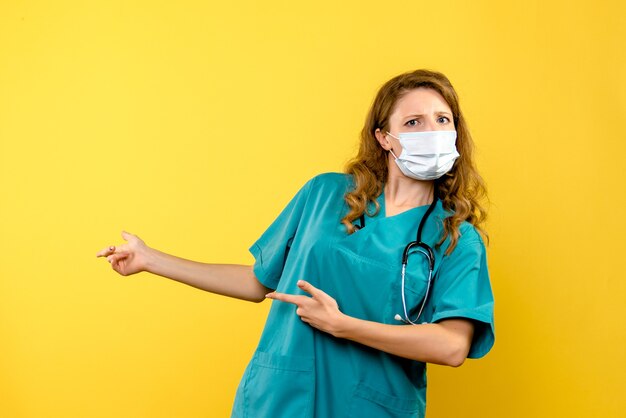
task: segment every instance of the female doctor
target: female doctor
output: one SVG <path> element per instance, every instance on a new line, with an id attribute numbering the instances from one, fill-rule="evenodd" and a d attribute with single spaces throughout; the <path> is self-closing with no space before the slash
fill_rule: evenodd
<path id="1" fill-rule="evenodd" d="M 113 269 L 123 276 L 146 271 L 214 293 L 256 302 L 274 299 L 258 346 L 238 387 L 232 417 L 330 417 L 424 417 L 426 393 L 426 362 L 459 367 L 466 359 L 483 357 L 494 344 L 493 301 L 481 229 L 486 213 L 479 201 L 486 191 L 472 159 L 473 143 L 452 85 L 443 74 L 423 69 L 396 76 L 381 87 L 365 120 L 358 155 L 347 165 L 346 174 L 325 173 L 309 180 L 250 249 L 256 260 L 253 266 L 200 263 L 169 255 L 147 246 L 138 236 L 122 231 L 125 244 L 105 248 L 96 254 L 107 258 Z"/>

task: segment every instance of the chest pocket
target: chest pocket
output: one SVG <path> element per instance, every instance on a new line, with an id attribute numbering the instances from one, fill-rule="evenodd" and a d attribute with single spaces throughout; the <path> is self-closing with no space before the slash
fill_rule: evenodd
<path id="1" fill-rule="evenodd" d="M 341 310 L 346 314 L 371 321 L 396 325 L 401 323 L 394 317 L 398 314 L 404 318 L 404 311 L 401 261 L 404 249 L 414 234 L 412 227 L 391 228 L 387 218 L 369 223 L 366 227 L 348 236 L 342 231 L 336 239 L 330 240 L 324 255 L 326 268 L 321 276 L 327 278 L 326 283 L 320 283 L 320 287 L 337 299 Z M 428 263 L 425 255 L 414 249 L 409 256 L 404 286 L 404 298 L 410 318 L 416 316 L 425 294 L 428 280 Z"/>

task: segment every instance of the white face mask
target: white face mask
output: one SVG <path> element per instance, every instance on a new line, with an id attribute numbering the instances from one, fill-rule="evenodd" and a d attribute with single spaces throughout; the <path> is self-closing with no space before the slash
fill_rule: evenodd
<path id="1" fill-rule="evenodd" d="M 403 149 L 399 157 L 390 150 L 395 159 L 396 164 L 404 175 L 419 180 L 433 180 L 441 177 L 451 169 L 456 159 L 460 156 L 456 149 L 455 144 L 457 135 L 456 131 L 425 131 L 421 132 L 414 132 L 400 133 L 399 138 L 387 132 L 391 136 L 399 140 Z"/>

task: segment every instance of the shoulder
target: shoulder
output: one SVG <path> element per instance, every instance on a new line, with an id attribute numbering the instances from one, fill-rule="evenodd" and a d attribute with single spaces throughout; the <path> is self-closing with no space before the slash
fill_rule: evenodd
<path id="1" fill-rule="evenodd" d="M 459 232 L 459 236 L 456 245 L 450 254 L 446 254 L 451 242 L 450 236 L 448 236 L 443 244 L 440 248 L 441 253 L 440 264 L 440 270 L 443 275 L 450 274 L 459 275 L 459 277 L 466 275 L 470 271 L 476 270 L 482 275 L 488 275 L 486 266 L 487 260 L 487 251 L 482 236 L 476 228 L 470 223 L 465 221 L 460 225 Z"/>
<path id="2" fill-rule="evenodd" d="M 450 255 L 455 259 L 460 260 L 458 259 L 478 260 L 483 259 L 486 255 L 486 248 L 482 236 L 478 231 L 475 226 L 465 220 L 460 226 L 459 231 L 459 237 L 456 246 Z"/>
<path id="3" fill-rule="evenodd" d="M 451 255 L 468 252 L 480 254 L 485 252 L 486 250 L 482 235 L 474 225 L 467 221 L 463 221 L 459 226 L 459 235 L 456 246 Z M 451 238 L 452 237 L 448 236 L 441 247 L 444 253 L 446 252 L 450 244 Z M 450 216 L 451 216 L 451 212 L 446 210 L 442 210 L 441 220 Z M 444 233 L 441 228 L 439 232 Z M 439 225 L 443 228 L 443 224 Z"/>
<path id="4" fill-rule="evenodd" d="M 470 223 L 466 221 L 463 221 L 460 226 L 459 231 L 460 235 L 458 243 L 460 245 L 480 245 L 484 246 L 483 240 L 481 235 L 478 231 L 475 226 Z"/>
<path id="5" fill-rule="evenodd" d="M 327 193 L 340 191 L 340 192 L 344 193 L 353 186 L 352 176 L 348 174 L 335 172 L 327 172 L 316 175 L 307 182 L 306 187 L 310 188 L 312 192 L 314 191 Z"/>
<path id="6" fill-rule="evenodd" d="M 352 176 L 348 174 L 336 172 L 325 172 L 327 173 L 322 173 L 315 176 L 310 180 L 316 183 L 321 185 L 340 186 L 344 186 L 352 183 Z"/>
<path id="7" fill-rule="evenodd" d="M 352 176 L 347 174 L 332 172 L 329 172 L 316 175 L 308 180 L 298 191 L 294 199 L 302 202 L 306 205 L 318 205 L 323 202 L 342 200 L 346 193 L 352 187 Z"/>

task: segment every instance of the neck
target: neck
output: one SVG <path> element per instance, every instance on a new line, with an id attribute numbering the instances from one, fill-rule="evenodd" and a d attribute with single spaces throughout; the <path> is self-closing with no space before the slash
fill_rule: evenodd
<path id="1" fill-rule="evenodd" d="M 434 181 L 422 181 L 409 178 L 405 176 L 398 170 L 390 170 L 388 174 L 388 179 L 384 190 L 386 202 L 398 207 L 416 207 L 430 204 L 433 200 L 434 196 Z"/>

